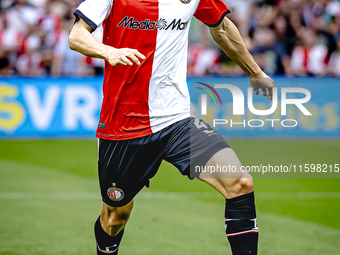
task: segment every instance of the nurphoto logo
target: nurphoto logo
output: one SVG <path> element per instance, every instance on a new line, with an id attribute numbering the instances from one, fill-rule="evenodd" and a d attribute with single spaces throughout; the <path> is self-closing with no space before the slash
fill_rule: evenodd
<path id="1" fill-rule="evenodd" d="M 245 102 L 247 102 L 247 107 L 250 113 L 259 116 L 267 116 L 271 115 L 279 109 L 280 111 L 281 118 L 267 118 L 249 119 L 245 118 L 241 121 L 235 121 L 232 117 L 231 119 L 215 118 L 213 120 L 213 126 L 215 127 L 219 125 L 227 125 L 231 127 L 236 125 L 246 127 L 260 128 L 269 123 L 270 127 L 275 127 L 275 125 L 280 125 L 285 128 L 297 127 L 298 123 L 297 119 L 291 119 L 285 118 L 287 115 L 287 105 L 294 105 L 304 116 L 312 116 L 311 112 L 303 105 L 307 103 L 311 100 L 311 92 L 305 88 L 295 87 L 280 87 L 280 103 L 279 98 L 278 88 L 273 88 L 273 98 L 270 109 L 256 109 L 253 100 L 253 88 L 249 87 L 248 86 L 246 96 L 240 88 L 234 85 L 226 84 L 214 84 L 213 86 L 200 82 L 196 82 L 206 87 L 207 88 L 196 87 L 206 93 L 201 94 L 200 101 L 200 112 L 202 116 L 207 115 L 208 109 L 208 94 L 216 106 L 213 107 L 224 107 L 221 98 L 222 93 L 231 93 L 232 97 L 232 112 L 233 116 L 245 116 L 246 109 L 245 108 Z M 292 98 L 292 96 L 298 94 L 300 98 Z M 215 95 L 219 101 L 220 106 L 218 104 Z M 218 93 L 216 89 L 220 89 Z"/>

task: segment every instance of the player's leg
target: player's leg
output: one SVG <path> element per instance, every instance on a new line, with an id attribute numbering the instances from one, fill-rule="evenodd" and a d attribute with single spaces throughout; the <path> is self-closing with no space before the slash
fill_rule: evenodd
<path id="1" fill-rule="evenodd" d="M 120 207 L 112 207 L 103 202 L 101 213 L 100 217 L 96 221 L 94 230 L 96 239 L 97 247 L 97 255 L 106 254 L 118 254 L 118 249 L 124 233 L 124 229 L 127 222 L 130 216 L 131 211 L 133 207 L 133 201 L 124 206 Z"/>
<path id="2" fill-rule="evenodd" d="M 228 239 L 232 249 L 233 255 L 257 254 L 258 234 L 259 231 L 256 224 L 256 215 L 254 199 L 253 184 L 253 180 L 251 176 L 242 170 L 242 166 L 234 151 L 230 148 L 225 148 L 216 153 L 206 164 L 207 169 L 214 169 L 214 172 L 202 172 L 199 177 L 203 181 L 209 184 L 222 194 L 226 198 L 225 217 L 225 228 Z M 221 171 L 219 172 L 215 169 L 225 166 L 226 172 Z"/>
<path id="3" fill-rule="evenodd" d="M 253 190 L 253 180 L 250 174 L 242 170 L 242 165 L 234 151 L 230 148 L 224 148 L 212 156 L 206 164 L 204 168 L 208 170 L 200 173 L 199 179 L 211 185 L 218 191 L 226 198 L 228 199 L 252 192 Z M 210 169 L 215 169 L 212 171 L 207 171 Z M 224 171 L 222 167 L 226 167 Z"/>
<path id="4" fill-rule="evenodd" d="M 202 120 L 195 118 L 190 118 L 177 123 L 176 128 L 172 134 L 168 148 L 167 148 L 165 160 L 176 166 L 183 175 L 188 175 L 189 179 L 199 178 L 212 186 L 226 198 L 226 206 L 225 213 L 227 222 L 226 231 L 234 255 L 257 254 L 257 249 L 258 229 L 255 227 L 256 223 L 255 218 L 256 218 L 254 202 L 253 188 L 253 184 L 251 176 L 241 171 L 231 171 L 227 172 L 223 171 L 216 171 L 224 166 L 228 166 L 241 170 L 241 164 L 236 155 L 222 136 Z M 208 171 L 210 167 L 216 167 L 213 175 Z M 240 233 L 247 232 L 243 234 Z"/>
<path id="5" fill-rule="evenodd" d="M 98 168 L 99 180 L 103 204 L 100 216 L 95 223 L 95 233 L 97 245 L 97 254 L 118 254 L 119 244 L 123 236 L 126 223 L 129 218 L 133 205 L 133 199 L 141 189 L 149 184 L 149 179 L 155 175 L 161 163 L 163 154 L 164 144 L 159 143 L 159 139 L 157 134 L 147 136 L 130 140 L 124 140 L 120 141 L 100 139 L 98 151 Z"/>

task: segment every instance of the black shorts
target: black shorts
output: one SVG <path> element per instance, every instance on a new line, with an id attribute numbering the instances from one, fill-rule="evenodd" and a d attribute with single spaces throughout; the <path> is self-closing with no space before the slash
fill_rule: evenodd
<path id="1" fill-rule="evenodd" d="M 130 202 L 139 191 L 145 186 L 149 187 L 149 181 L 156 173 L 163 159 L 172 164 L 184 175 L 187 175 L 190 179 L 197 178 L 199 174 L 194 171 L 190 171 L 190 166 L 204 166 L 214 154 L 222 149 L 230 147 L 223 137 L 202 120 L 195 118 L 188 118 L 177 122 L 167 127 L 156 133 L 144 137 L 128 140 L 99 140 L 98 165 L 98 169 L 102 200 L 110 206 L 117 207 L 123 206 Z"/>

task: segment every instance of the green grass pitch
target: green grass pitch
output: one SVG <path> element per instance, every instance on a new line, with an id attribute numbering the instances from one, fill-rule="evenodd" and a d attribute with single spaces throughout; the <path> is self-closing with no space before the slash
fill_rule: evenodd
<path id="1" fill-rule="evenodd" d="M 16 254 L 45 255 L 64 254 L 85 255 L 95 254 L 95 245 L 93 231 L 93 224 L 100 212 L 101 204 L 96 169 L 96 140 L 61 140 L 59 141 L 0 141 L 0 254 L 5 255 Z M 211 188 L 197 180 L 191 181 L 182 175 L 171 165 L 164 163 L 152 182 L 150 189 L 145 189 L 135 198 L 135 205 L 121 245 L 120 255 L 196 255 L 209 254 L 220 255 L 231 254 L 224 230 L 224 199 Z M 260 235 L 259 255 L 334 255 L 339 254 L 340 224 L 340 179 L 332 178 L 327 179 L 305 178 L 294 179 L 282 178 L 255 178 L 255 187 Z M 289 164 L 322 163 L 333 164 L 340 163 L 340 141 L 276 140 L 233 140 L 229 141 L 244 165 L 258 165 L 262 163 L 270 163 L 274 165 Z"/>

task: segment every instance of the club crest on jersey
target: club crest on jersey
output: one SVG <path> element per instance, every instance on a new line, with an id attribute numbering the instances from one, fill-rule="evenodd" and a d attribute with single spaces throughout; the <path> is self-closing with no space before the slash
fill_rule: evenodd
<path id="1" fill-rule="evenodd" d="M 190 0 L 180 0 L 181 3 L 186 4 L 190 3 L 192 1 Z"/>
<path id="2" fill-rule="evenodd" d="M 124 194 L 123 190 L 120 189 L 115 186 L 115 183 L 113 183 L 113 187 L 112 187 L 107 190 L 107 194 L 110 199 L 114 201 L 119 201 L 123 199 L 124 198 Z"/>

